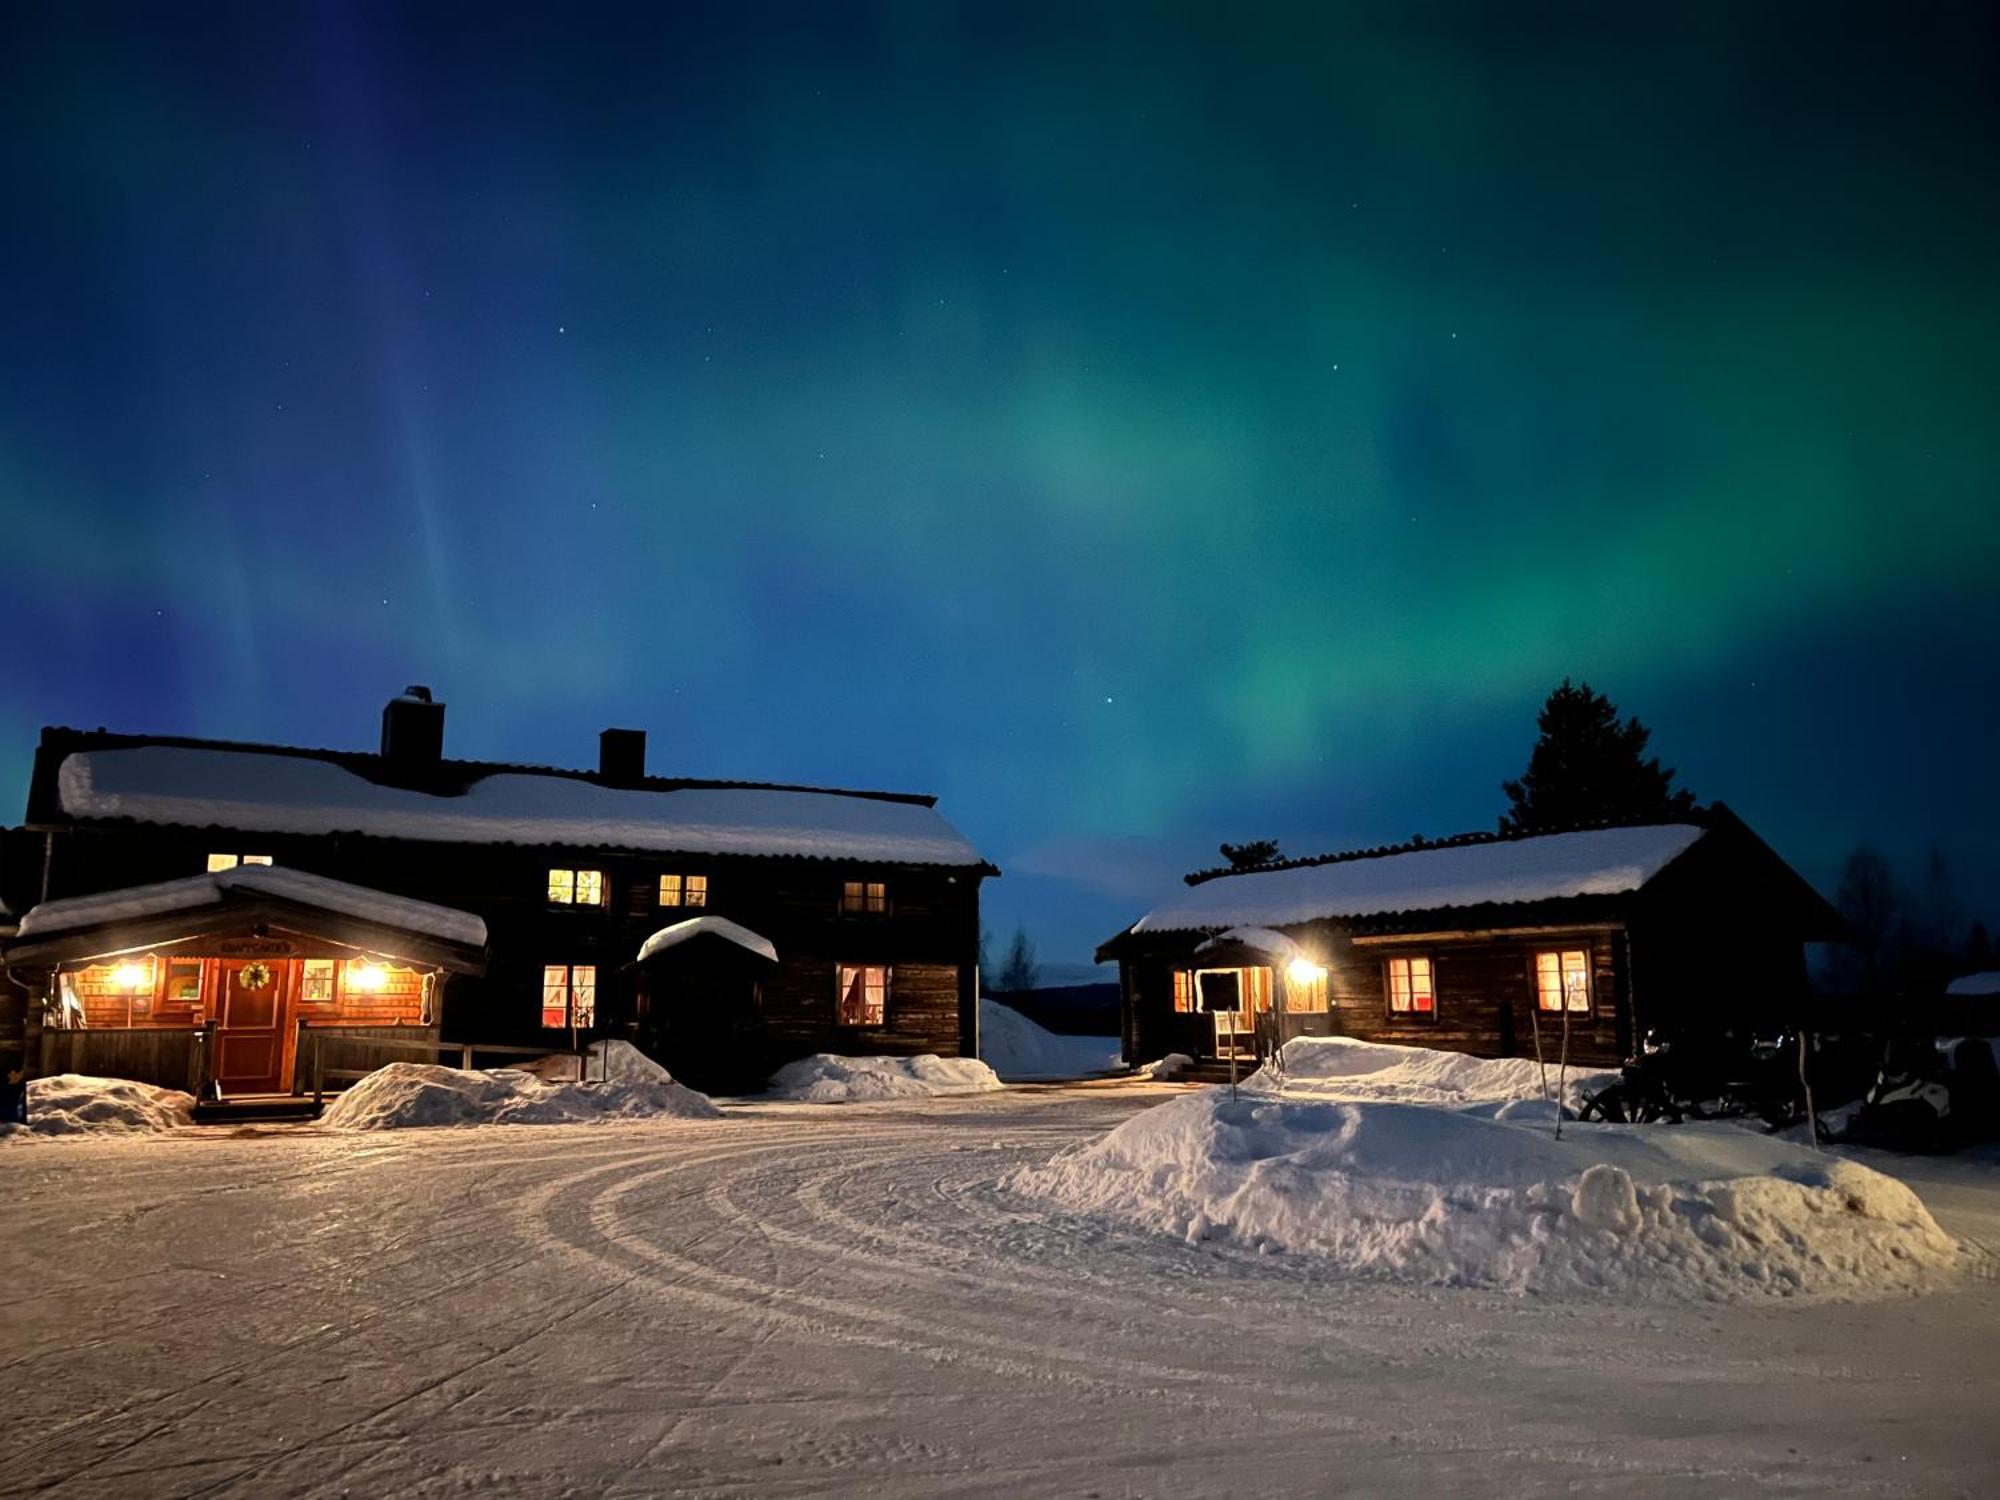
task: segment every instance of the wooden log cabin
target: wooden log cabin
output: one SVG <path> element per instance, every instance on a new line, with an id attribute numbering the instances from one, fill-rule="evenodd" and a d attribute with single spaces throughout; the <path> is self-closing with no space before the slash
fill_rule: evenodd
<path id="1" fill-rule="evenodd" d="M 1648 1030 L 1688 1034 L 1796 1023 L 1809 999 L 1804 944 L 1841 938 L 1843 925 L 1830 905 L 1723 805 L 1679 821 L 1518 836 L 1482 834 L 1191 874 L 1179 890 L 1101 947 L 1097 958 L 1120 966 L 1123 1039 L 1128 1059 L 1184 1053 L 1198 1060 L 1257 1057 L 1295 1036 L 1345 1036 L 1493 1056 L 1556 1055 L 1565 1032 L 1571 1062 L 1615 1066 Z M 1239 996 L 1238 1011 L 1203 1009 L 1204 993 Z"/>
<path id="2" fill-rule="evenodd" d="M 784 1061 L 813 1052 L 959 1055 L 975 1051 L 979 884 L 996 872 L 923 795 L 650 776 L 642 730 L 604 730 L 594 771 L 446 759 L 443 704 L 413 687 L 385 707 L 379 751 L 358 752 L 51 728 L 40 738 L 23 828 L 7 833 L 0 888 L 18 931 L 0 930 L 0 1049 L 34 1074 L 82 1053 L 75 1033 L 119 1033 L 130 1056 L 157 1055 L 152 1081 L 185 1087 L 179 1055 L 143 1034 L 212 1032 L 209 1075 L 226 1093 L 299 1089 L 297 1037 L 319 1030 L 433 1041 L 451 1061 L 466 1044 L 562 1049 L 607 1036 L 631 1039 L 697 1087 L 750 1087 Z"/>

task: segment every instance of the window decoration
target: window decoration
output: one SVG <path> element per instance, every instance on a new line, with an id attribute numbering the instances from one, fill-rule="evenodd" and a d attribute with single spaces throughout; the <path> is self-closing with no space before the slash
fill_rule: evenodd
<path id="1" fill-rule="evenodd" d="M 843 914 L 886 914 L 888 907 L 887 884 L 879 881 L 845 881 L 842 887 L 840 909 Z"/>
<path id="2" fill-rule="evenodd" d="M 548 873 L 548 900 L 551 905 L 603 906 L 607 898 L 607 884 L 605 874 L 602 870 L 566 869 L 550 869 Z"/>
<path id="3" fill-rule="evenodd" d="M 705 907 L 707 903 L 708 879 L 704 874 L 670 874 L 659 876 L 659 906 L 664 907 Z"/>
<path id="4" fill-rule="evenodd" d="M 1387 960 L 1388 1007 L 1391 1014 L 1427 1019 L 1434 1018 L 1436 1009 L 1435 987 L 1432 960 L 1428 957 L 1408 957 Z"/>
<path id="5" fill-rule="evenodd" d="M 837 996 L 837 1020 L 839 1025 L 850 1027 L 881 1026 L 885 1024 L 890 971 L 887 967 L 847 965 L 838 965 Z"/>
<path id="6" fill-rule="evenodd" d="M 575 1026 L 579 1030 L 594 1026 L 595 1012 L 596 970 L 594 965 L 547 965 L 544 969 L 542 1006 L 542 1026 L 553 1029 Z"/>
<path id="7" fill-rule="evenodd" d="M 1537 1003 L 1542 1012 L 1588 1014 L 1592 1007 L 1589 953 L 1585 950 L 1538 951 L 1536 958 Z"/>
<path id="8" fill-rule="evenodd" d="M 332 1003 L 335 998 L 335 985 L 336 965 L 333 959 L 307 959 L 303 961 L 300 995 L 301 1000 L 307 1003 Z"/>

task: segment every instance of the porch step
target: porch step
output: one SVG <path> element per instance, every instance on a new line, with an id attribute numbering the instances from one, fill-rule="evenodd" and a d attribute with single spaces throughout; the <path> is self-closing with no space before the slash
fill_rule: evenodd
<path id="1" fill-rule="evenodd" d="M 1229 1084 L 1231 1075 L 1229 1062 L 1225 1060 L 1203 1059 L 1175 1075 L 1175 1081 L 1204 1084 Z M 1239 1059 L 1236 1064 L 1236 1078 L 1239 1083 L 1258 1070 L 1259 1063 L 1253 1059 Z"/>
<path id="2" fill-rule="evenodd" d="M 316 1119 L 320 1111 L 312 1098 L 296 1096 L 255 1096 L 198 1101 L 191 1113 L 196 1124 L 225 1124 L 259 1122 L 306 1122 Z"/>

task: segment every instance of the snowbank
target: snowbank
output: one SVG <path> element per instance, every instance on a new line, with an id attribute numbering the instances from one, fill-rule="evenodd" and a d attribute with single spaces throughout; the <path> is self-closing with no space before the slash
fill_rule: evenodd
<path id="1" fill-rule="evenodd" d="M 1008 1185 L 1075 1210 L 1111 1215 L 1195 1242 L 1212 1237 L 1265 1251 L 1314 1252 L 1353 1272 L 1424 1282 L 1560 1295 L 1587 1292 L 1704 1298 L 1803 1293 L 1865 1296 L 1930 1288 L 1961 1263 L 1963 1253 L 1906 1186 L 1870 1169 L 1721 1124 L 1658 1128 L 1571 1125 L 1559 1143 L 1546 1126 L 1475 1113 L 1401 1104 L 1231 1099 L 1208 1089 L 1143 1112 L 1095 1142 L 1011 1175 Z"/>
<path id="2" fill-rule="evenodd" d="M 1153 1081 L 1172 1081 L 1193 1065 L 1194 1059 L 1187 1053 L 1171 1052 L 1153 1062 L 1141 1065 L 1138 1071 Z"/>
<path id="3" fill-rule="evenodd" d="M 713 1119 L 721 1114 L 705 1096 L 673 1082 L 643 1079 L 603 1083 L 548 1082 L 522 1070 L 466 1071 L 435 1065 L 398 1062 L 374 1071 L 327 1106 L 320 1123 L 335 1129 L 363 1130 L 484 1124 L 561 1124 L 653 1118 Z"/>
<path id="4" fill-rule="evenodd" d="M 621 1040 L 605 1040 L 591 1044 L 583 1068 L 583 1079 L 592 1082 L 631 1083 L 671 1083 L 672 1077 L 668 1070 L 629 1043 Z M 574 1053 L 558 1053 L 525 1063 L 521 1069 L 547 1082 L 578 1082 L 579 1058 Z"/>
<path id="5" fill-rule="evenodd" d="M 1947 994 L 1955 997 L 2000 996 L 2000 971 L 1985 971 L 1963 976 L 1952 981 L 1947 988 Z"/>
<path id="6" fill-rule="evenodd" d="M 1119 1071 L 1123 1066 L 1121 1042 L 1116 1036 L 1071 1036 L 1050 1032 L 1012 1008 L 982 997 L 980 1001 L 980 1056 L 1003 1080 L 1068 1079 Z"/>
<path id="7" fill-rule="evenodd" d="M 1452 1051 L 1362 1041 L 1344 1037 L 1300 1037 L 1287 1042 L 1281 1051 L 1282 1073 L 1260 1068 L 1242 1087 L 1255 1092 L 1316 1099 L 1365 1100 L 1452 1105 L 1463 1105 L 1544 1099 L 1544 1069 L 1532 1058 L 1483 1059 Z M 1567 1070 L 1567 1101 L 1573 1109 L 1581 1096 L 1617 1080 L 1617 1071 L 1572 1067 Z M 1546 1088 L 1553 1093 L 1561 1070 L 1552 1058 L 1546 1067 Z"/>
<path id="8" fill-rule="evenodd" d="M 0 1136 L 149 1133 L 190 1125 L 194 1098 L 190 1094 L 130 1080 L 64 1074 L 30 1080 L 27 1085 L 28 1125 L 0 1125 Z"/>
<path id="9" fill-rule="evenodd" d="M 786 1064 L 770 1079 L 769 1097 L 819 1103 L 837 1103 L 978 1093 L 1002 1088 L 1001 1081 L 985 1062 L 969 1058 L 944 1058 L 929 1054 L 912 1057 L 850 1057 L 821 1053 Z"/>

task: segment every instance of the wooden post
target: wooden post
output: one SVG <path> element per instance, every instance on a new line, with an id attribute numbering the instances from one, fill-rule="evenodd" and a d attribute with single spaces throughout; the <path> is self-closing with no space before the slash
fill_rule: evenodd
<path id="1" fill-rule="evenodd" d="M 474 1058 L 474 1050 L 472 1044 L 464 1044 L 461 1049 L 461 1068 L 466 1071 L 472 1071 Z"/>
<path id="2" fill-rule="evenodd" d="M 218 1022 L 212 1019 L 203 1022 L 200 1052 L 200 1074 L 198 1080 L 197 1099 L 207 1100 L 215 1079 Z"/>
<path id="3" fill-rule="evenodd" d="M 316 1033 L 313 1038 L 312 1077 L 314 1103 L 316 1116 L 323 1108 L 323 1053 L 322 1040 Z"/>

